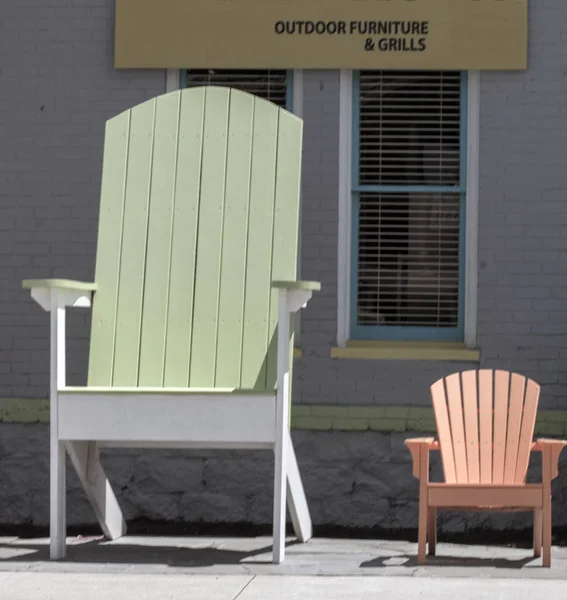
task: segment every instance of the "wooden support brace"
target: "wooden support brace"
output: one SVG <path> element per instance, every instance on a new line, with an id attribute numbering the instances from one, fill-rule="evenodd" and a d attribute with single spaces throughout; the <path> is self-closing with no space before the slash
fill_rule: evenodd
<path id="1" fill-rule="evenodd" d="M 289 503 L 289 508 L 295 533 L 301 542 L 307 542 L 312 536 L 312 524 L 308 506 L 297 462 L 290 433 L 286 430 L 287 448 L 287 492 Z"/>
<path id="2" fill-rule="evenodd" d="M 105 536 L 114 540 L 126 534 L 126 524 L 113 491 L 100 462 L 99 451 L 95 442 L 87 442 L 67 441 L 65 445 L 75 470 L 89 500 Z"/>

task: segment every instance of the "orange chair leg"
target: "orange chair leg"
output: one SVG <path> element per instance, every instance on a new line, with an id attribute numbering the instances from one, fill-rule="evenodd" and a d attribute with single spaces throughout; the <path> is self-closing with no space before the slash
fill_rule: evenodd
<path id="1" fill-rule="evenodd" d="M 552 469 L 552 458 L 549 449 L 544 448 L 542 454 L 542 472 L 543 494 L 542 518 L 543 542 L 543 567 L 551 567 L 551 550 L 552 534 L 551 491 Z"/>
<path id="2" fill-rule="evenodd" d="M 426 560 L 426 544 L 427 540 L 428 518 L 427 493 L 427 488 L 420 493 L 419 508 L 419 517 L 418 540 L 418 565 L 424 565 Z"/>
<path id="3" fill-rule="evenodd" d="M 434 507 L 430 507 L 428 510 L 428 554 L 431 556 L 435 556 L 436 552 L 437 534 L 437 509 Z"/>
<path id="4" fill-rule="evenodd" d="M 543 530 L 543 567 L 549 568 L 551 565 L 551 553 L 552 531 L 551 497 L 551 494 L 544 491 L 543 508 L 542 512 Z"/>
<path id="5" fill-rule="evenodd" d="M 429 471 L 429 449 L 422 449 L 419 458 L 419 478 L 420 482 L 419 493 L 419 515 L 418 538 L 418 555 L 417 559 L 418 565 L 424 565 L 426 560 L 426 552 L 428 521 L 428 493 Z"/>
<path id="6" fill-rule="evenodd" d="M 542 550 L 542 509 L 535 509 L 533 513 L 533 547 L 534 557 L 540 557 Z"/>

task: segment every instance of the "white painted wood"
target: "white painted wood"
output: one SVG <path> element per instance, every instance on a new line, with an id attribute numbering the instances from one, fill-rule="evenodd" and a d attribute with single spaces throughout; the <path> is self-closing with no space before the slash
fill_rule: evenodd
<path id="1" fill-rule="evenodd" d="M 51 342 L 52 343 L 51 350 L 55 357 L 55 364 L 51 372 L 52 382 L 54 379 L 54 386 L 52 389 L 56 398 L 56 407 L 57 405 L 57 389 L 66 385 L 66 313 L 65 308 L 58 304 L 58 297 L 53 294 L 52 303 L 51 319 L 52 329 L 55 329 L 55 335 Z"/>
<path id="2" fill-rule="evenodd" d="M 220 441 L 208 442 L 193 442 L 189 441 L 175 442 L 168 441 L 164 442 L 148 441 L 130 441 L 117 440 L 113 441 L 98 441 L 97 446 L 101 448 L 160 449 L 197 449 L 201 450 L 205 449 L 228 450 L 273 450 L 274 446 L 274 442 L 262 442 L 258 443 L 252 442 L 248 442 L 232 443 Z"/>
<path id="3" fill-rule="evenodd" d="M 465 345 L 469 348 L 476 348 L 478 298 L 477 294 L 478 282 L 478 233 L 479 211 L 479 166 L 480 144 L 480 72 L 471 70 L 468 74 L 467 133 L 467 171 L 466 194 L 466 214 L 465 283 L 464 331 Z"/>
<path id="4" fill-rule="evenodd" d="M 84 490 L 105 535 L 111 539 L 116 539 L 126 534 L 126 524 L 114 493 L 100 462 L 99 451 L 96 442 L 88 442 L 70 441 L 65 443 L 66 448 Z"/>
<path id="5" fill-rule="evenodd" d="M 351 182 L 352 162 L 352 89 L 353 82 L 351 70 L 340 70 L 339 112 L 339 158 L 338 171 L 339 187 L 338 191 L 339 211 L 338 238 L 338 300 L 337 327 L 337 346 L 346 347 L 350 334 L 350 284 L 352 197 L 352 186 Z"/>
<path id="6" fill-rule="evenodd" d="M 303 119 L 304 87 L 304 71 L 301 69 L 295 69 L 293 72 L 293 104 L 292 109 L 294 114 Z M 298 242 L 297 265 L 297 278 L 301 280 L 302 267 L 301 269 L 302 251 L 302 190 L 300 193 L 300 205 L 298 229 Z M 301 311 L 295 315 L 294 322 L 294 331 L 295 337 L 294 342 L 295 346 L 300 346 L 301 342 Z"/>
<path id="7" fill-rule="evenodd" d="M 313 294 L 312 291 L 296 290 L 287 290 L 287 309 L 289 313 L 296 313 L 302 308 L 306 306 L 308 301 L 310 300 Z"/>
<path id="8" fill-rule="evenodd" d="M 158 392 L 151 394 L 137 394 L 134 389 L 131 394 L 59 392 L 59 439 L 66 440 L 140 442 L 173 442 L 255 444 L 274 444 L 275 395 L 249 395 L 227 394 L 219 396 L 209 394 L 197 395 L 168 394 Z"/>
<path id="9" fill-rule="evenodd" d="M 180 86 L 180 71 L 177 69 L 167 69 L 165 76 L 165 91 L 170 92 L 178 90 Z"/>
<path id="10" fill-rule="evenodd" d="M 30 290 L 31 296 L 43 309 L 48 312 L 52 310 L 52 299 L 58 307 L 90 307 L 92 302 L 92 292 L 81 290 L 76 291 L 67 289 L 47 288 L 33 288 Z"/>
<path id="11" fill-rule="evenodd" d="M 275 456 L 274 481 L 274 563 L 282 562 L 285 555 L 285 532 L 286 502 L 289 489 L 290 509 L 295 529 L 300 540 L 305 541 L 311 537 L 311 521 L 288 428 L 290 392 L 289 354 L 290 314 L 298 311 L 312 296 L 312 290 L 280 290 L 278 337 L 277 392 L 268 394 L 204 393 L 198 391 L 188 394 L 164 390 L 153 391 L 79 388 L 66 388 L 65 357 L 65 306 L 91 306 L 92 292 L 50 288 L 33 288 L 30 293 L 43 309 L 50 312 L 51 329 L 50 338 L 51 357 L 50 372 L 50 559 L 62 559 L 66 553 L 66 508 L 65 461 L 67 452 L 106 536 L 115 539 L 125 534 L 126 526 L 122 513 L 100 462 L 99 447 L 210 448 L 273 448 Z"/>
<path id="12" fill-rule="evenodd" d="M 290 513 L 295 532 L 298 538 L 302 542 L 307 542 L 312 536 L 312 524 L 307 501 L 304 490 L 289 430 L 285 430 L 287 461 L 287 496 L 289 500 L 289 505 Z"/>
<path id="13" fill-rule="evenodd" d="M 49 312 L 51 309 L 51 296 L 50 289 L 46 288 L 32 288 L 30 291 L 32 297 L 41 308 L 45 311 Z"/>
<path id="14" fill-rule="evenodd" d="M 105 534 L 114 539 L 125 533 L 125 523 L 115 497 L 98 459 L 95 444 L 80 446 L 73 442 L 65 444 L 60 435 L 60 408 L 58 389 L 64 388 L 66 383 L 66 347 L 65 306 L 83 304 L 86 297 L 90 305 L 90 295 L 66 290 L 50 289 L 48 293 L 51 325 L 50 330 L 50 351 L 51 357 L 50 380 L 50 557 L 53 561 L 62 558 L 66 555 L 66 450 L 70 453 L 71 460 Z"/>
<path id="15" fill-rule="evenodd" d="M 50 559 L 55 560 L 65 557 L 66 551 L 66 493 L 65 476 L 66 458 L 64 445 L 59 441 L 58 420 L 58 397 L 57 390 L 59 385 L 65 385 L 65 310 L 59 306 L 56 295 L 50 294 L 50 301 Z"/>
<path id="16" fill-rule="evenodd" d="M 280 288 L 279 297 L 279 313 L 277 348 L 277 384 L 275 421 L 274 470 L 273 538 L 273 562 L 277 564 L 281 563 L 285 556 L 286 497 L 287 450 L 286 437 L 289 420 L 289 328 L 289 316 L 288 291 Z"/>
<path id="17" fill-rule="evenodd" d="M 92 304 L 92 292 L 75 292 L 71 290 L 53 290 L 52 293 L 56 293 L 59 297 L 58 301 L 60 306 L 79 308 L 89 308 Z"/>
<path id="18" fill-rule="evenodd" d="M 64 444 L 58 441 L 52 435 L 50 445 L 50 560 L 57 560 L 65 557 L 66 553 L 66 459 Z"/>

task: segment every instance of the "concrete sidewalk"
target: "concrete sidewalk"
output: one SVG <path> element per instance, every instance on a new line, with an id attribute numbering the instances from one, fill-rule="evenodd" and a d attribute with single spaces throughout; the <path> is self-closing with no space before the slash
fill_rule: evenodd
<path id="1" fill-rule="evenodd" d="M 437 600 L 479 600 L 483 598 L 496 598 L 500 600 L 531 600 L 539 594 L 549 600 L 565 598 L 565 582 L 560 580 L 477 579 L 463 578 L 415 578 L 399 576 L 383 577 L 272 576 L 268 575 L 238 576 L 142 574 L 104 574 L 26 573 L 0 573 L 0 597 L 4 600 L 98 600 L 110 599 L 131 600 L 305 600 L 377 600 L 408 600 L 430 598 Z"/>
<path id="2" fill-rule="evenodd" d="M 530 598 L 539 593 L 552 600 L 567 598 L 567 549 L 553 547 L 552 569 L 542 569 L 540 559 L 533 559 L 530 549 L 439 544 L 437 557 L 430 558 L 426 567 L 418 567 L 415 562 L 416 544 L 400 541 L 315 539 L 306 544 L 289 543 L 285 563 L 278 565 L 271 564 L 271 538 L 127 537 L 109 543 L 98 539 L 69 538 L 68 557 L 62 561 L 48 561 L 48 539 L 0 538 L 0 600 L 82 600 L 119 598 L 123 600 L 167 599 L 216 600 L 296 600 L 326 600 L 380 598 L 404 599 L 425 598 L 470 600 L 485 597 L 519 600 Z"/>

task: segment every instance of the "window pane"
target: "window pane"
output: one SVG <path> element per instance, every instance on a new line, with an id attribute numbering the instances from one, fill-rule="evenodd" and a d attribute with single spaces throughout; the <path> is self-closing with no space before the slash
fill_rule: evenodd
<path id="1" fill-rule="evenodd" d="M 460 73 L 455 72 L 361 71 L 360 76 L 359 159 L 359 184 L 364 185 L 458 185 L 460 172 L 460 97 L 461 85 Z"/>
<path id="2" fill-rule="evenodd" d="M 236 88 L 261 97 L 285 108 L 287 103 L 287 70 L 242 70 L 220 69 L 192 69 L 187 72 L 187 86 L 218 85 Z"/>
<path id="3" fill-rule="evenodd" d="M 460 194 L 402 193 L 361 193 L 359 201 L 358 273 L 357 325 L 371 326 L 458 327 L 459 273 L 459 232 L 461 201 Z"/>

